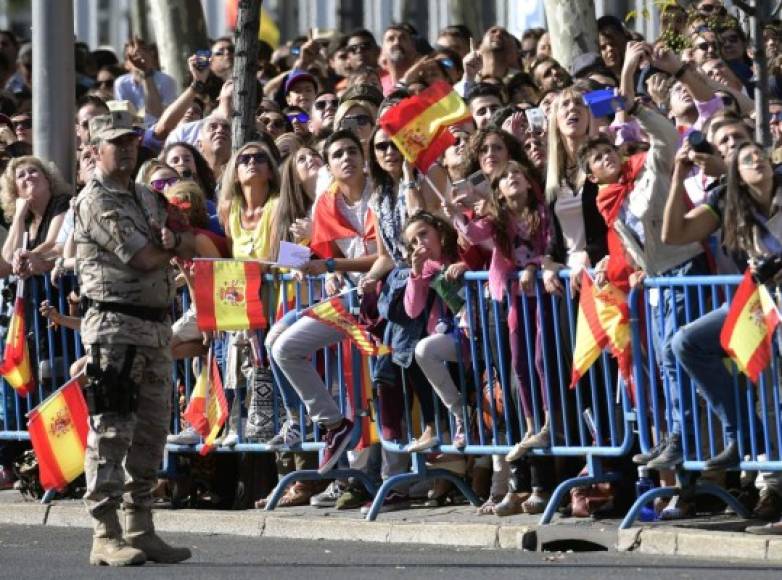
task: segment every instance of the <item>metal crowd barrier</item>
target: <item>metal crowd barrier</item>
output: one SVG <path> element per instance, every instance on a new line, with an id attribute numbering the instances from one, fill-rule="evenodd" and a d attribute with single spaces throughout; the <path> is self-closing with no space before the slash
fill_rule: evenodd
<path id="1" fill-rule="evenodd" d="M 630 306 L 633 335 L 634 376 L 637 387 L 638 437 L 641 450 L 646 453 L 669 431 L 672 418 L 672 403 L 668 395 L 670 387 L 663 373 L 659 372 L 652 340 L 652 303 L 659 298 L 661 306 L 667 302 L 670 309 L 676 299 L 683 300 L 683 315 L 676 318 L 678 328 L 731 301 L 741 276 L 688 276 L 646 279 L 642 288 L 631 292 Z M 677 471 L 678 486 L 652 489 L 640 496 L 629 511 L 620 527 L 630 527 L 643 507 L 658 497 L 671 497 L 680 493 L 685 486 L 696 494 L 710 494 L 718 497 L 742 517 L 749 517 L 747 509 L 723 488 L 713 483 L 697 481 L 693 474 L 703 469 L 705 461 L 721 451 L 725 441 L 722 426 L 713 410 L 698 393 L 700 386 L 689 378 L 677 363 L 677 384 L 673 386 L 679 393 L 684 452 L 684 462 Z M 740 461 L 739 468 L 743 470 L 782 471 L 782 408 L 780 404 L 780 375 L 779 342 L 775 338 L 771 365 L 761 376 L 758 386 L 754 385 L 732 364 L 734 400 L 738 413 L 737 424 Z M 750 418 L 757 412 L 760 420 L 760 430 Z"/>
<path id="2" fill-rule="evenodd" d="M 666 430 L 671 415 L 650 339 L 652 311 L 648 295 L 655 290 L 684 294 L 686 311 L 681 324 L 694 319 L 730 298 L 740 277 L 647 278 L 643 289 L 645 317 L 641 317 L 640 291 L 634 291 L 630 297 L 633 337 L 635 403 L 627 387 L 617 379 L 616 365 L 605 352 L 573 390 L 569 388 L 578 303 L 566 290 L 562 297 L 548 295 L 538 280 L 533 296 L 517 296 L 520 345 L 529 381 L 529 395 L 536 433 L 542 426 L 548 401 L 552 439 L 550 448 L 530 450 L 531 456 L 584 457 L 587 474 L 560 482 L 539 521 L 549 523 L 566 494 L 573 487 L 615 480 L 620 477 L 604 464 L 607 459 L 625 456 L 634 444 L 636 425 L 641 449 L 647 452 Z M 491 301 L 488 291 L 488 272 L 468 272 L 465 276 L 462 324 L 468 353 L 453 366 L 463 398 L 474 409 L 465 449 L 457 449 L 448 441 L 453 421 L 434 393 L 435 428 L 442 444 L 431 451 L 454 455 L 506 454 L 526 430 L 510 355 L 510 337 L 506 329 L 511 304 Z M 28 281 L 28 331 L 34 334 L 32 357 L 38 381 L 34 394 L 22 399 L 4 382 L 0 386 L 1 440 L 28 440 L 25 414 L 68 378 L 70 364 L 83 354 L 78 333 L 64 328 L 51 328 L 37 311 L 43 298 L 55 302 L 61 312 L 67 313 L 66 298 L 74 280 L 65 278 L 56 291 L 45 277 Z M 750 424 L 749 445 L 741 448 L 741 469 L 782 471 L 782 422 L 780 410 L 779 363 L 777 356 L 758 387 L 748 388 L 740 375 L 735 378 L 736 399 L 743 397 L 745 410 L 758 409 L 762 416 L 760 430 L 743 415 L 738 429 Z M 321 477 L 316 471 L 295 471 L 281 478 L 266 508 L 273 510 L 288 485 L 299 480 L 357 478 L 376 496 L 367 518 L 375 519 L 389 490 L 402 484 L 433 478 L 450 480 L 473 504 L 478 501 L 463 479 L 446 470 L 428 468 L 425 453 L 414 453 L 410 471 L 390 476 L 379 488 L 364 472 L 341 467 Z M 692 407 L 692 421 L 684 424 L 684 440 L 696 442 L 686 448 L 685 475 L 702 469 L 704 460 L 719 451 L 722 440 L 720 424 L 709 408 L 702 406 L 692 383 L 686 389 Z M 301 310 L 323 295 L 322 280 L 314 279 L 294 284 L 289 276 L 266 276 L 267 289 L 278 293 L 264 297 L 273 321 L 278 308 Z M 380 428 L 381 400 L 373 390 L 373 410 L 365 404 L 360 378 L 354 382 L 355 416 L 374 414 L 383 449 L 400 454 L 422 427 L 422 417 L 414 415 L 412 389 L 402 388 L 405 421 L 404 440 L 383 440 Z M 349 412 L 341 349 L 325 348 L 312 359 L 325 376 L 342 410 Z M 316 451 L 323 448 L 319 427 L 308 423 L 303 405 L 298 416 L 305 441 L 291 451 Z M 630 526 L 641 507 L 656 497 L 673 496 L 679 488 L 657 488 L 640 497 L 621 525 Z M 175 364 L 172 374 L 175 385 L 184 384 L 188 399 L 195 380 L 190 359 Z M 245 440 L 240 428 L 238 445 L 216 448 L 216 452 L 271 452 L 264 442 Z M 726 491 L 711 483 L 698 483 L 697 492 L 716 494 L 744 516 L 747 512 Z M 275 383 L 271 432 L 277 433 L 283 420 L 278 389 Z M 176 387 L 173 391 L 172 433 L 179 432 L 179 397 Z M 537 353 L 540 376 L 536 370 L 535 331 L 539 311 L 542 351 Z M 167 445 L 168 453 L 195 453 L 201 446 Z M 190 304 L 186 290 L 180 294 L 174 313 L 179 316 Z M 354 443 L 358 441 L 361 430 L 354 429 Z M 568 272 L 562 272 L 563 284 L 567 287 Z M 263 345 L 264 333 L 259 331 L 258 338 Z M 356 367 L 352 376 L 362 377 Z"/>

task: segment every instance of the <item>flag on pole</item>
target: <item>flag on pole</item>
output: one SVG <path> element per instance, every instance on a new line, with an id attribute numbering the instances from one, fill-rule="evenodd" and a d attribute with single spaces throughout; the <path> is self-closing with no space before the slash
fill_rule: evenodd
<path id="1" fill-rule="evenodd" d="M 206 455 L 215 447 L 215 441 L 228 416 L 229 411 L 217 362 L 210 351 L 206 364 L 202 365 L 201 370 L 195 385 L 188 405 L 184 413 L 184 417 L 190 424 L 204 439 L 204 444 L 199 454 Z"/>
<path id="2" fill-rule="evenodd" d="M 88 428 L 88 411 L 77 376 L 72 379 L 51 395 L 28 414 L 28 430 L 35 454 L 38 460 L 40 483 L 45 490 L 55 489 L 62 490 L 84 471 L 84 462 Z"/>
<path id="3" fill-rule="evenodd" d="M 198 326 L 201 331 L 232 331 L 264 328 L 267 323 L 260 294 L 262 279 L 261 263 L 252 261 L 216 260 L 200 260 L 195 260 L 195 304 Z"/>
<path id="4" fill-rule="evenodd" d="M 454 91 L 450 84 L 444 81 L 439 81 L 417 95 L 405 99 L 386 111 L 378 121 L 379 125 L 387 132 L 403 156 L 425 174 L 429 168 L 448 147 L 455 143 L 455 138 L 447 128 L 472 119 L 470 111 L 463 99 Z"/>
<path id="5" fill-rule="evenodd" d="M 354 449 L 359 451 L 381 441 L 376 426 L 376 417 L 373 406 L 372 383 L 369 362 L 369 357 L 352 348 L 353 342 L 349 340 L 344 340 L 341 345 L 343 354 L 343 372 L 345 381 L 348 406 L 347 416 L 352 416 L 354 424 L 360 421 L 361 427 L 361 435 Z M 361 381 L 359 392 L 360 400 L 356 401 L 356 389 L 355 380 Z"/>
<path id="6" fill-rule="evenodd" d="M 0 363 L 0 375 L 9 383 L 19 396 L 26 396 L 32 392 L 35 382 L 32 372 L 29 351 L 26 339 L 26 328 L 24 316 L 24 304 L 21 292 L 22 283 L 20 282 L 20 288 L 17 294 L 12 315 L 9 324 L 3 359 Z"/>
<path id="7" fill-rule="evenodd" d="M 375 340 L 370 334 L 358 321 L 354 316 L 347 311 L 339 296 L 334 296 L 304 311 L 304 314 L 341 331 L 350 339 L 360 352 L 368 356 L 380 356 L 391 353 L 391 349 L 386 344 L 377 344 Z"/>
<path id="8" fill-rule="evenodd" d="M 602 350 L 607 347 L 618 361 L 621 376 L 630 384 L 632 362 L 631 335 L 629 323 L 629 312 L 625 293 L 609 283 L 601 288 L 596 287 L 588 273 L 585 270 L 582 274 L 582 281 L 579 305 L 571 382 L 571 389 L 575 386 L 601 354 Z"/>
<path id="9" fill-rule="evenodd" d="M 767 288 L 763 284 L 757 286 L 748 267 L 736 292 L 721 331 L 720 338 L 721 345 L 742 372 L 746 374 L 753 382 L 757 383 L 761 374 L 771 360 L 773 334 L 780 321 L 779 312 Z"/>

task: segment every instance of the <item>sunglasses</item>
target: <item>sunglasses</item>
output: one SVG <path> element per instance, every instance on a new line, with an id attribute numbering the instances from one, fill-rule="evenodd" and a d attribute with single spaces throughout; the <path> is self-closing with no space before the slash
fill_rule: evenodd
<path id="1" fill-rule="evenodd" d="M 773 123 L 777 123 L 782 122 L 782 112 L 778 112 L 770 115 L 770 122 Z"/>
<path id="2" fill-rule="evenodd" d="M 248 165 L 252 161 L 256 164 L 267 163 L 269 159 L 266 153 L 260 152 L 255 153 L 247 153 L 241 154 L 237 156 L 237 165 Z"/>
<path id="3" fill-rule="evenodd" d="M 115 79 L 109 79 L 111 80 L 107 80 L 97 81 L 93 84 L 97 88 L 112 88 L 115 81 Z"/>
<path id="4" fill-rule="evenodd" d="M 285 123 L 282 119 L 278 118 L 270 119 L 267 117 L 260 117 L 259 119 L 261 123 L 265 125 L 267 128 L 276 130 L 285 128 Z"/>
<path id="5" fill-rule="evenodd" d="M 26 119 L 22 120 L 16 121 L 13 122 L 13 126 L 15 130 L 20 129 L 31 129 L 32 127 L 32 120 L 30 119 Z"/>
<path id="6" fill-rule="evenodd" d="M 379 152 L 384 153 L 392 150 L 394 151 L 398 151 L 397 146 L 391 141 L 379 141 L 374 144 L 374 149 Z"/>
<path id="7" fill-rule="evenodd" d="M 296 122 L 303 124 L 307 123 L 310 119 L 308 114 L 304 112 L 288 114 L 286 116 L 291 123 Z"/>
<path id="8" fill-rule="evenodd" d="M 164 178 L 151 180 L 150 184 L 153 190 L 159 193 L 163 192 L 166 188 L 175 184 L 180 181 L 180 177 L 170 177 L 168 178 Z"/>
<path id="9" fill-rule="evenodd" d="M 221 49 L 214 52 L 213 51 L 213 55 L 217 56 L 232 55 L 234 54 L 235 50 L 231 48 L 226 48 L 228 49 Z"/>
<path id="10" fill-rule="evenodd" d="M 371 50 L 373 46 L 371 43 L 368 42 L 364 43 L 358 43 L 346 46 L 346 50 L 354 54 L 358 54 L 359 52 Z"/>
<path id="11" fill-rule="evenodd" d="M 322 99 L 324 100 L 315 101 L 314 104 L 315 109 L 321 111 L 325 110 L 328 108 L 337 108 L 340 102 L 336 99 Z"/>
<path id="12" fill-rule="evenodd" d="M 367 126 L 372 124 L 372 118 L 368 115 L 361 114 L 348 116 L 343 117 L 343 120 L 357 123 L 360 126 Z"/>
<path id="13" fill-rule="evenodd" d="M 696 44 L 694 47 L 699 50 L 701 50 L 705 52 L 709 50 L 709 48 L 713 48 L 716 52 L 718 50 L 718 46 L 716 42 L 703 42 Z"/>

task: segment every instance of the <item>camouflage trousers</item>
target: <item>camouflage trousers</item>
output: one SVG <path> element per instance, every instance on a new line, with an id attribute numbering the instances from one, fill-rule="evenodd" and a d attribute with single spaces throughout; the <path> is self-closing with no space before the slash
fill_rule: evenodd
<path id="1" fill-rule="evenodd" d="M 151 507 L 153 489 L 162 460 L 171 417 L 172 393 L 172 362 L 169 347 L 138 347 L 129 373 L 130 377 L 139 387 L 138 407 L 135 413 L 124 415 L 114 412 L 106 412 L 90 416 L 85 465 L 87 490 L 84 497 L 89 513 L 97 520 L 116 511 L 121 503 L 143 509 Z M 121 370 L 129 345 L 103 345 L 99 347 L 101 369 L 109 364 Z M 86 345 L 88 360 L 92 362 L 94 345 Z"/>

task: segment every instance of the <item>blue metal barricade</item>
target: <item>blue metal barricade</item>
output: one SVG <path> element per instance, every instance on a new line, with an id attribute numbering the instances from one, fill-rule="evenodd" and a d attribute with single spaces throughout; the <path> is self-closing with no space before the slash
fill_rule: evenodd
<path id="1" fill-rule="evenodd" d="M 675 412 L 681 419 L 681 435 L 685 459 L 676 473 L 681 486 L 653 489 L 639 497 L 621 524 L 622 529 L 631 526 L 642 507 L 658 497 L 670 497 L 678 494 L 682 486 L 691 484 L 693 472 L 703 471 L 705 461 L 719 453 L 725 444 L 723 427 L 717 414 L 699 393 L 705 387 L 691 380 L 677 362 L 675 384 L 671 385 L 665 373 L 660 373 L 653 334 L 663 316 L 679 304 L 676 329 L 716 310 L 732 300 L 735 288 L 741 280 L 741 276 L 692 276 L 671 278 L 652 278 L 645 280 L 642 291 L 634 290 L 630 298 L 633 335 L 634 373 L 637 400 L 639 441 L 642 451 L 647 452 L 671 430 Z M 741 461 L 739 467 L 744 470 L 782 471 L 782 409 L 780 405 L 779 344 L 775 339 L 772 360 L 757 385 L 753 384 L 730 363 L 724 360 L 733 376 L 733 404 L 737 410 L 737 437 Z M 710 482 L 699 482 L 691 489 L 695 493 L 705 493 L 719 497 L 741 516 L 748 516 L 746 508 L 724 489 Z M 678 409 L 672 396 L 678 394 Z"/>
<path id="2" fill-rule="evenodd" d="M 577 303 L 567 292 L 564 299 L 546 294 L 539 280 L 533 296 L 519 296 L 513 309 L 507 299 L 501 303 L 492 300 L 488 293 L 488 272 L 466 272 L 463 297 L 466 302 L 460 317 L 464 329 L 455 331 L 457 345 L 458 384 L 463 402 L 473 401 L 472 429 L 467 431 L 467 445 L 461 450 L 445 442 L 454 422 L 434 393 L 435 429 L 442 444 L 431 450 L 449 454 L 506 455 L 528 429 L 520 398 L 520 389 L 526 389 L 532 411 L 530 431 L 538 432 L 549 416 L 552 444 L 548 448 L 530 450 L 532 456 L 554 456 L 585 457 L 587 475 L 562 481 L 553 493 L 540 522 L 549 523 L 562 500 L 572 487 L 619 479 L 619 475 L 604 468 L 603 459 L 627 455 L 633 444 L 632 422 L 634 418 L 626 388 L 616 380 L 616 367 L 605 353 L 573 390 L 569 389 L 572 346 L 575 340 Z M 375 519 L 388 492 L 399 485 L 427 479 L 442 478 L 452 481 L 472 503 L 477 499 L 464 481 L 450 473 L 427 468 L 422 453 L 413 453 L 413 472 L 390 476 L 378 491 L 366 519 Z M 402 453 L 413 438 L 415 431 L 410 412 L 409 391 L 404 390 L 407 438 L 401 441 L 382 440 L 383 447 L 390 452 Z M 515 369 L 509 351 L 519 351 Z M 517 331 L 508 334 L 508 319 L 518 321 L 509 325 Z M 566 285 L 569 273 L 564 271 L 560 273 Z M 527 384 L 521 386 L 519 378 L 527 376 Z M 516 345 L 509 344 L 509 336 L 519 341 Z M 381 410 L 381 402 L 376 396 L 375 405 Z M 418 432 L 425 428 L 421 419 Z M 514 295 L 509 285 L 507 295 Z"/>

